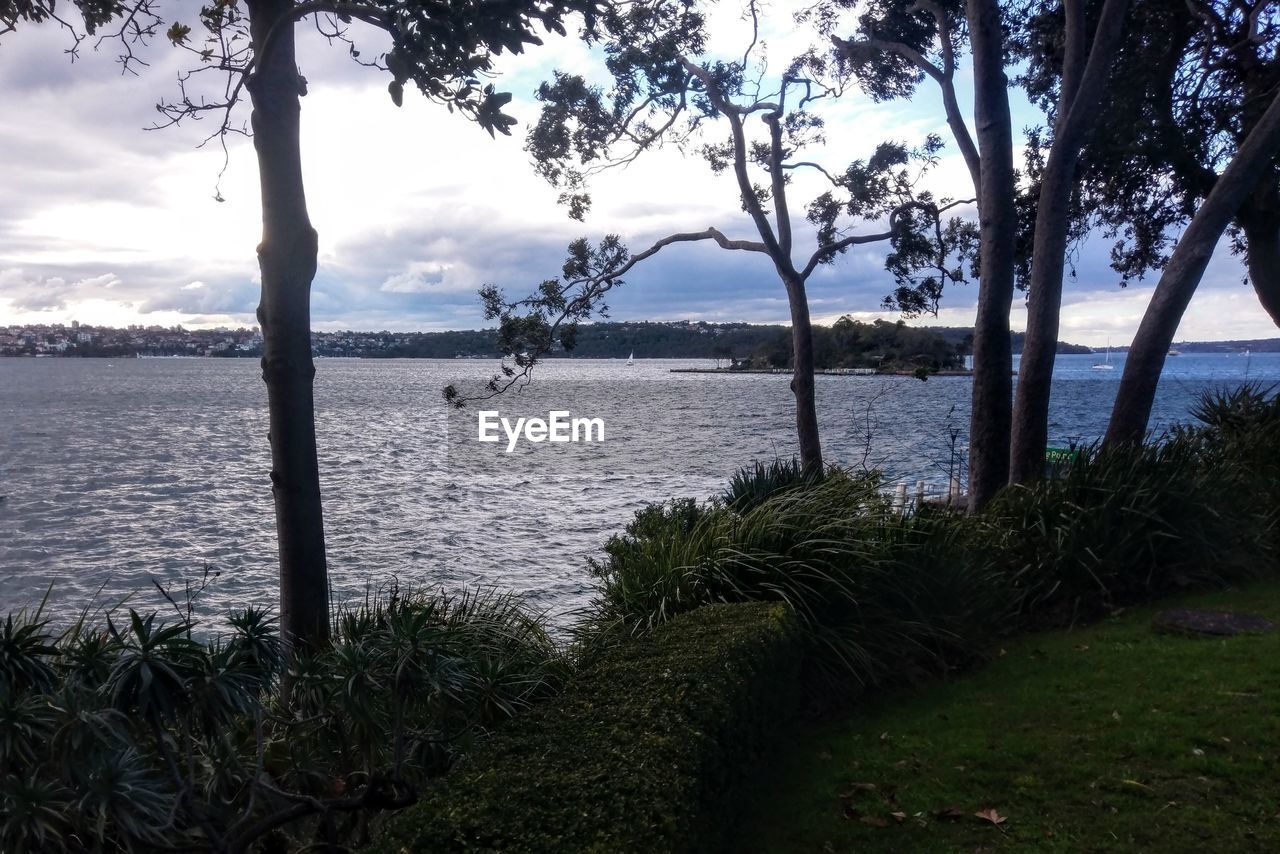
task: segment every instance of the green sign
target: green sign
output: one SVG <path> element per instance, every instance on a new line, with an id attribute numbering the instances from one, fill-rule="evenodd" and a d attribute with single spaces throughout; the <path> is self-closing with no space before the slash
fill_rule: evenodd
<path id="1" fill-rule="evenodd" d="M 1071 462 L 1084 455 L 1084 451 L 1080 449 L 1046 447 L 1046 462 L 1054 464 L 1067 463 Z"/>

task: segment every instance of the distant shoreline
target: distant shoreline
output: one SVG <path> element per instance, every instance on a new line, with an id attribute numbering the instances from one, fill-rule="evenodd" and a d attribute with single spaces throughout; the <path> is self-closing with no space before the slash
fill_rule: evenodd
<path id="1" fill-rule="evenodd" d="M 700 368 L 671 368 L 668 372 L 677 373 L 735 375 L 751 374 L 758 375 L 777 375 L 790 376 L 793 372 L 788 368 L 763 369 Z M 848 376 L 855 377 L 898 376 L 913 377 L 917 375 L 914 370 L 899 369 L 891 370 L 863 369 L 817 369 L 814 374 L 825 376 Z M 927 372 L 929 377 L 973 377 L 973 370 L 939 370 Z"/>

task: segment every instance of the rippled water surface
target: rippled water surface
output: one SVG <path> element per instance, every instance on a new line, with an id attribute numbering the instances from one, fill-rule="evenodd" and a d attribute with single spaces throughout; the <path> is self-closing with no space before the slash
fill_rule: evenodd
<path id="1" fill-rule="evenodd" d="M 704 497 L 720 489 L 732 470 L 747 462 L 795 452 L 788 376 L 679 374 L 670 368 L 704 364 L 661 360 L 548 362 L 525 392 L 487 404 L 511 419 L 561 409 L 605 420 L 605 442 L 589 444 L 524 444 L 508 455 L 504 445 L 476 442 L 476 409 L 450 415 L 441 403 L 440 390 L 448 382 L 484 380 L 494 365 L 476 361 L 376 361 L 328 359 L 317 361 L 318 428 L 329 556 L 335 597 L 349 598 L 390 579 L 452 588 L 483 582 L 521 590 L 557 612 L 586 603 L 592 587 L 584 561 L 643 504 L 679 495 Z M 221 574 L 201 600 L 207 609 L 274 600 L 276 573 L 264 389 L 254 360 L 184 359 L 97 360 L 0 358 L 0 608 L 36 604 L 51 586 L 50 606 L 63 617 L 95 598 L 116 599 L 135 589 L 148 608 L 156 605 L 152 578 L 172 588 L 201 577 L 205 565 Z M 878 466 L 896 479 L 945 483 L 954 446 L 965 447 L 970 382 L 967 378 L 819 377 L 818 388 L 825 454 L 835 463 Z M 1092 371 L 1093 356 L 1060 356 L 1051 417 L 1052 442 L 1092 440 L 1102 433 L 1122 370 Z M 1202 390 L 1250 379 L 1280 381 L 1280 355 L 1187 355 L 1169 360 L 1152 426 L 1185 419 L 1189 405 Z"/>

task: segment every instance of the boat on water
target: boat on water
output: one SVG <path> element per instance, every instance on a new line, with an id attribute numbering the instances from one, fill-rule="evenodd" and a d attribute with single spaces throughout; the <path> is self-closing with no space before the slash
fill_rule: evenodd
<path id="1" fill-rule="evenodd" d="M 1109 338 L 1103 362 L 1095 362 L 1092 366 L 1092 370 L 1099 371 L 1109 371 L 1114 370 L 1114 366 L 1111 364 L 1110 357 L 1110 345 Z"/>
<path id="2" fill-rule="evenodd" d="M 634 351 L 628 357 L 627 362 L 626 360 L 626 365 L 630 366 L 634 366 Z"/>
<path id="3" fill-rule="evenodd" d="M 1170 348 L 1167 353 L 1168 356 L 1177 356 L 1181 355 L 1180 351 L 1175 348 Z"/>

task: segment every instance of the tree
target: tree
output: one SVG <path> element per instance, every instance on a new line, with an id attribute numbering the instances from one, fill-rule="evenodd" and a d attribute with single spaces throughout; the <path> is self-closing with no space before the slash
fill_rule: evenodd
<path id="1" fill-rule="evenodd" d="M 871 156 L 837 173 L 799 155 L 804 148 L 822 141 L 823 122 L 812 107 L 840 94 L 811 75 L 803 57 L 769 83 L 754 40 L 738 61 L 700 60 L 704 25 L 700 14 L 677 3 L 620 7 L 604 16 L 605 50 L 614 84 L 607 93 L 578 76 L 558 74 L 538 91 L 544 105 L 539 122 L 530 132 L 528 146 L 545 178 L 564 189 L 571 214 L 581 219 L 591 201 L 585 190 L 588 171 L 629 162 L 664 141 L 688 142 L 708 125 L 727 125 L 727 139 L 700 148 L 713 171 L 732 173 L 741 205 L 755 229 L 757 239 L 730 239 L 716 227 L 666 236 L 633 257 L 615 235 L 593 249 L 583 240 L 572 245 L 562 278 L 545 281 L 534 296 L 512 301 L 494 287 L 483 292 L 488 318 L 500 318 L 500 344 L 517 364 L 489 383 L 492 395 L 522 380 L 555 339 L 570 348 L 576 323 L 602 308 L 605 295 L 638 263 L 675 243 L 712 241 L 725 250 L 761 253 L 768 258 L 787 295 L 791 322 L 792 384 L 801 465 L 820 472 L 823 464 L 816 406 L 813 334 L 805 285 L 815 271 L 855 245 L 884 241 L 892 243 L 889 265 L 904 288 L 921 277 L 938 283 L 956 275 L 939 217 L 957 203 L 917 192 L 910 164 L 932 165 L 942 143 L 933 137 L 915 152 L 900 143 L 882 143 Z M 796 170 L 813 170 L 831 187 L 809 202 L 806 214 L 818 245 L 797 263 L 790 188 Z M 887 228 L 868 234 L 849 233 L 855 222 L 885 220 Z M 753 136 L 747 122 L 758 115 L 764 130 Z M 456 388 L 445 395 L 460 403 Z"/>
<path id="2" fill-rule="evenodd" d="M 1053 134 L 1038 182 L 1029 286 L 1027 331 L 1014 404 L 1010 454 L 1010 480 L 1015 483 L 1030 483 L 1043 477 L 1048 433 L 1048 416 L 1060 320 L 1065 261 L 1072 224 L 1072 201 L 1078 159 L 1087 135 L 1096 125 L 1096 112 L 1110 78 L 1111 64 L 1119 48 L 1129 0 L 1104 0 L 1091 29 L 1086 0 L 1062 0 L 1062 61 L 1056 97 L 1050 100 Z"/>
<path id="3" fill-rule="evenodd" d="M 1183 241 L 1210 239 L 1204 228 L 1223 197 L 1202 217 L 1199 212 L 1262 119 L 1280 83 L 1280 18 L 1273 4 L 1257 0 L 1189 0 L 1181 5 L 1149 0 L 1133 0 L 1129 33 L 1122 43 L 1096 123 L 1104 132 L 1091 133 L 1082 151 L 1075 209 L 1080 235 L 1100 227 L 1114 242 L 1111 261 L 1123 285 L 1181 259 L 1180 276 L 1192 273 L 1198 265 L 1185 263 L 1193 249 Z M 1256 294 L 1273 319 L 1280 323 L 1280 161 L 1274 150 L 1229 221 L 1233 250 L 1244 255 Z M 1140 366 L 1155 374 L 1122 385 L 1122 423 L 1114 420 L 1108 436 L 1142 437 L 1163 361 L 1187 303 L 1168 297 L 1172 287 L 1189 299 L 1202 273 L 1201 268 L 1188 288 L 1163 275 L 1126 363 L 1126 377 Z M 1042 98 L 1057 85 L 1061 64 L 1060 20 L 1038 15 L 1028 25 L 1024 52 L 1029 64 L 1024 80 L 1032 97 Z M 1170 255 L 1177 232 L 1187 228 Z"/>
<path id="4" fill-rule="evenodd" d="M 1165 265 L 1177 231 L 1191 219 L 1199 202 L 1208 196 L 1221 172 L 1263 114 L 1280 80 L 1280 15 L 1265 1 L 1194 0 L 1186 4 L 1133 0 L 1131 33 L 1122 46 L 1096 123 L 1108 131 L 1091 135 L 1082 152 L 1080 171 L 1080 215 L 1088 227 L 1102 227 L 1116 242 L 1112 250 L 1113 266 L 1125 284 Z M 1264 308 L 1280 326 L 1280 264 L 1269 263 L 1280 249 L 1280 171 L 1274 163 L 1242 204 L 1233 224 L 1233 251 L 1244 254 L 1252 284 Z M 1033 25 L 1034 38 L 1029 41 L 1027 87 L 1034 97 L 1055 85 L 1058 62 L 1054 21 L 1040 20 Z"/>
<path id="5" fill-rule="evenodd" d="M 1031 4 L 969 0 L 964 6 L 975 79 L 975 116 L 979 154 L 975 161 L 966 123 L 959 110 L 953 83 L 960 3 L 919 2 L 909 5 L 881 0 L 869 4 L 859 23 L 859 40 L 836 40 L 837 49 L 875 96 L 890 97 L 911 93 L 925 74 L 939 83 L 948 124 L 959 141 L 980 199 L 979 269 L 982 273 L 974 349 L 974 390 L 970 442 L 970 507 L 978 508 L 1008 480 L 1020 483 L 1038 478 L 1043 472 L 1049 401 L 1057 343 L 1064 265 L 1072 230 L 1077 160 L 1108 82 L 1110 66 L 1119 47 L 1128 0 L 1101 0 L 1100 9 L 1081 0 L 1066 0 L 1047 9 Z M 1027 54 L 1035 22 L 1060 19 L 1058 84 L 1037 93 L 1053 120 L 1053 135 L 1044 152 L 1033 144 L 1035 183 L 1019 196 L 1012 160 L 1012 138 L 1004 67 L 1011 57 Z M 1008 316 L 1017 269 L 1028 270 L 1028 259 L 1018 259 L 1031 220 L 1028 327 L 1014 407 L 1009 411 L 1011 355 L 1008 346 Z"/>
<path id="6" fill-rule="evenodd" d="M 1144 437 L 1163 364 L 1180 320 L 1226 227 L 1272 165 L 1280 147 L 1280 92 L 1278 92 L 1183 233 L 1162 273 L 1129 352 L 1105 440 L 1107 446 L 1140 442 Z"/>
<path id="7" fill-rule="evenodd" d="M 972 178 L 979 208 L 978 246 L 979 291 L 973 346 L 973 384 L 969 441 L 969 509 L 977 511 L 1008 481 L 1012 386 L 1012 355 L 1009 334 L 1009 316 L 1015 282 L 1017 216 L 1017 187 L 1005 65 L 1007 61 L 1003 12 L 997 0 L 918 2 L 909 5 L 899 0 L 875 0 L 859 6 L 862 12 L 854 38 L 833 37 L 837 60 L 854 73 L 865 90 L 876 99 L 910 97 L 926 75 L 940 87 L 946 120 Z M 966 28 L 974 78 L 973 122 L 977 139 L 975 144 L 954 89 L 956 58 Z"/>
<path id="8" fill-rule="evenodd" d="M 218 0 L 200 9 L 199 22 L 205 38 L 195 43 L 190 25 L 175 20 L 166 33 L 172 44 L 193 52 L 200 64 L 181 79 L 180 98 L 160 106 L 170 124 L 211 113 L 221 118 L 214 137 L 237 131 L 232 113 L 246 91 L 252 104 L 251 126 L 259 168 L 263 213 L 262 239 L 258 247 L 262 295 L 257 315 L 264 335 L 262 370 L 268 393 L 273 494 L 279 547 L 282 633 L 288 643 L 322 644 L 329 634 L 329 593 L 314 419 L 313 379 L 315 372 L 310 343 L 310 288 L 317 266 L 317 236 L 309 220 L 302 177 L 300 147 L 300 100 L 308 88 L 295 62 L 294 24 L 315 16 L 323 36 L 346 43 L 352 59 L 390 74 L 388 89 L 394 104 L 402 104 L 404 84 L 411 82 L 428 98 L 470 117 L 490 133 L 508 133 L 515 120 L 501 112 L 511 96 L 479 82 L 491 72 L 493 56 L 541 43 L 536 34 L 540 29 L 563 33 L 565 20 L 573 13 L 583 13 L 589 27 L 596 10 L 595 0 L 446 0 L 439 2 L 288 0 Z M 354 22 L 389 34 L 393 47 L 373 60 L 363 59 L 350 32 Z M 205 76 L 219 80 L 211 98 L 198 90 Z"/>

